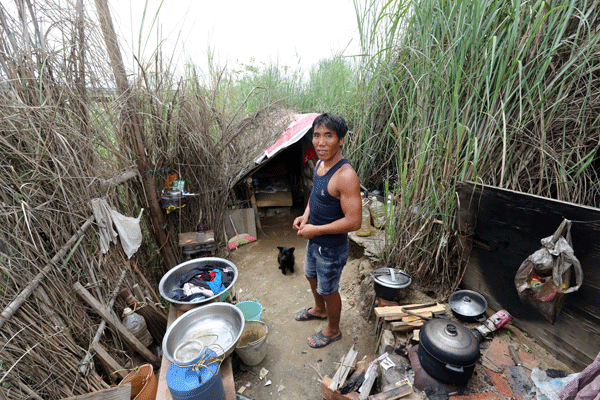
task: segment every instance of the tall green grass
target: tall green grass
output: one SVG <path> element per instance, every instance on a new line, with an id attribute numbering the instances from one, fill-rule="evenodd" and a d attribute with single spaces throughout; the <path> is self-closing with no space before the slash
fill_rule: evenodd
<path id="1" fill-rule="evenodd" d="M 376 187 L 388 182 L 397 199 L 396 236 L 389 238 L 384 262 L 404 264 L 419 277 L 452 288 L 459 284 L 463 264 L 457 260 L 455 231 L 456 183 L 461 180 L 471 180 L 563 200 L 589 204 L 598 193 L 593 166 L 598 141 L 599 77 L 596 67 L 599 54 L 598 3 L 591 1 L 463 1 L 425 0 L 408 2 L 399 0 L 385 2 L 373 1 L 360 11 L 361 42 L 365 53 L 364 76 L 368 108 L 358 124 L 361 128 L 352 147 L 352 157 L 363 180 Z"/>

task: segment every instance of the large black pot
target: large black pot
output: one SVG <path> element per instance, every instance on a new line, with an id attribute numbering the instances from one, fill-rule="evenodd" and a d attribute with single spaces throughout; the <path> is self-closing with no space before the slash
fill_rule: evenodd
<path id="1" fill-rule="evenodd" d="M 479 342 L 473 333 L 462 324 L 447 319 L 433 318 L 425 323 L 419 333 L 420 342 L 417 353 L 421 366 L 434 378 L 447 383 L 458 384 L 464 384 L 471 378 L 476 364 L 480 356 Z"/>
<path id="2" fill-rule="evenodd" d="M 376 296 L 389 301 L 396 301 L 401 299 L 405 296 L 409 286 L 412 283 L 412 279 L 410 275 L 402 270 L 390 268 L 380 268 L 370 273 L 373 279 Z"/>

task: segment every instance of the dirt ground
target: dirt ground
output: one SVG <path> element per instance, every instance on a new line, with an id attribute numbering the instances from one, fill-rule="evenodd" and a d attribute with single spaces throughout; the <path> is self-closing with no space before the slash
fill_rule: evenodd
<path id="1" fill-rule="evenodd" d="M 239 276 L 235 285 L 238 301 L 256 299 L 264 308 L 260 319 L 268 325 L 267 354 L 262 363 L 253 367 L 247 367 L 233 359 L 236 389 L 249 383 L 243 394 L 248 397 L 260 400 L 267 399 L 321 399 L 320 375 L 332 377 L 341 359 L 355 343 L 360 358 L 373 354 L 376 339 L 374 322 L 368 323 L 359 312 L 360 284 L 358 271 L 360 260 L 351 258 L 343 271 L 340 288 L 343 306 L 341 320 L 342 339 L 322 349 L 312 349 L 307 344 L 308 337 L 326 326 L 326 321 L 316 320 L 298 322 L 294 320 L 294 313 L 313 304 L 313 298 L 303 271 L 306 240 L 298 236 L 292 228 L 292 223 L 299 210 L 294 213 L 288 213 L 262 218 L 261 223 L 265 234 L 258 233 L 258 241 L 241 246 L 232 252 L 229 258 L 238 268 Z M 284 275 L 278 268 L 277 258 L 278 252 L 277 246 L 295 247 L 295 273 Z M 270 371 L 263 380 L 258 379 L 262 367 Z M 272 384 L 264 386 L 268 380 Z"/>
<path id="2" fill-rule="evenodd" d="M 302 210 L 292 210 L 292 212 L 261 218 L 264 234 L 259 232 L 258 241 L 243 245 L 231 252 L 229 258 L 238 268 L 239 276 L 235 286 L 238 301 L 256 299 L 263 307 L 261 319 L 269 328 L 266 357 L 259 365 L 252 367 L 245 366 L 234 353 L 233 362 L 236 391 L 245 386 L 243 395 L 256 400 L 277 399 L 285 400 L 308 399 L 322 399 L 319 379 L 326 375 L 332 378 L 339 365 L 340 360 L 355 343 L 359 359 L 366 357 L 370 362 L 376 355 L 375 317 L 371 313 L 374 297 L 369 275 L 372 268 L 366 258 L 351 249 L 349 261 L 344 270 L 340 284 L 340 292 L 343 303 L 341 321 L 342 339 L 322 349 L 312 349 L 307 344 L 308 337 L 326 326 L 326 321 L 317 320 L 298 322 L 294 320 L 294 314 L 302 308 L 312 306 L 313 298 L 303 272 L 305 241 L 292 228 L 292 221 Z M 551 368 L 570 372 L 574 372 L 554 358 L 533 339 L 511 325 L 495 333 L 505 341 L 515 343 L 517 348 L 526 349 L 534 355 L 541 369 Z M 295 273 L 283 275 L 278 268 L 277 260 L 278 246 L 295 247 Z M 464 394 L 493 390 L 479 362 Z M 422 293 L 414 284 L 406 297 L 406 304 L 446 300 L 436 298 L 434 293 Z M 269 372 L 263 379 L 258 378 L 263 367 Z M 489 345 L 490 339 L 481 344 L 482 354 Z"/>

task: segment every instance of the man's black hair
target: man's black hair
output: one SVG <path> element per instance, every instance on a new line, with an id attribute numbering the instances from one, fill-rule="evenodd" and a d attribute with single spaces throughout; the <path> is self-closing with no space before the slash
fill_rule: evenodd
<path id="1" fill-rule="evenodd" d="M 335 131 L 339 139 L 344 138 L 348 130 L 348 128 L 345 120 L 343 117 L 337 116 L 329 113 L 325 113 L 316 117 L 316 118 L 313 122 L 311 130 L 313 133 L 315 128 L 322 125 L 331 130 Z"/>

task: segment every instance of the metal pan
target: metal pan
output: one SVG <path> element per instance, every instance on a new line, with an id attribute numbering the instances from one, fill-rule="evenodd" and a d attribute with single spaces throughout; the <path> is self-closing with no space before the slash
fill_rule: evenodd
<path id="1" fill-rule="evenodd" d="M 464 322 L 482 322 L 486 319 L 487 301 L 482 295 L 476 292 L 468 290 L 461 290 L 451 294 L 448 301 L 454 315 L 460 320 Z"/>

